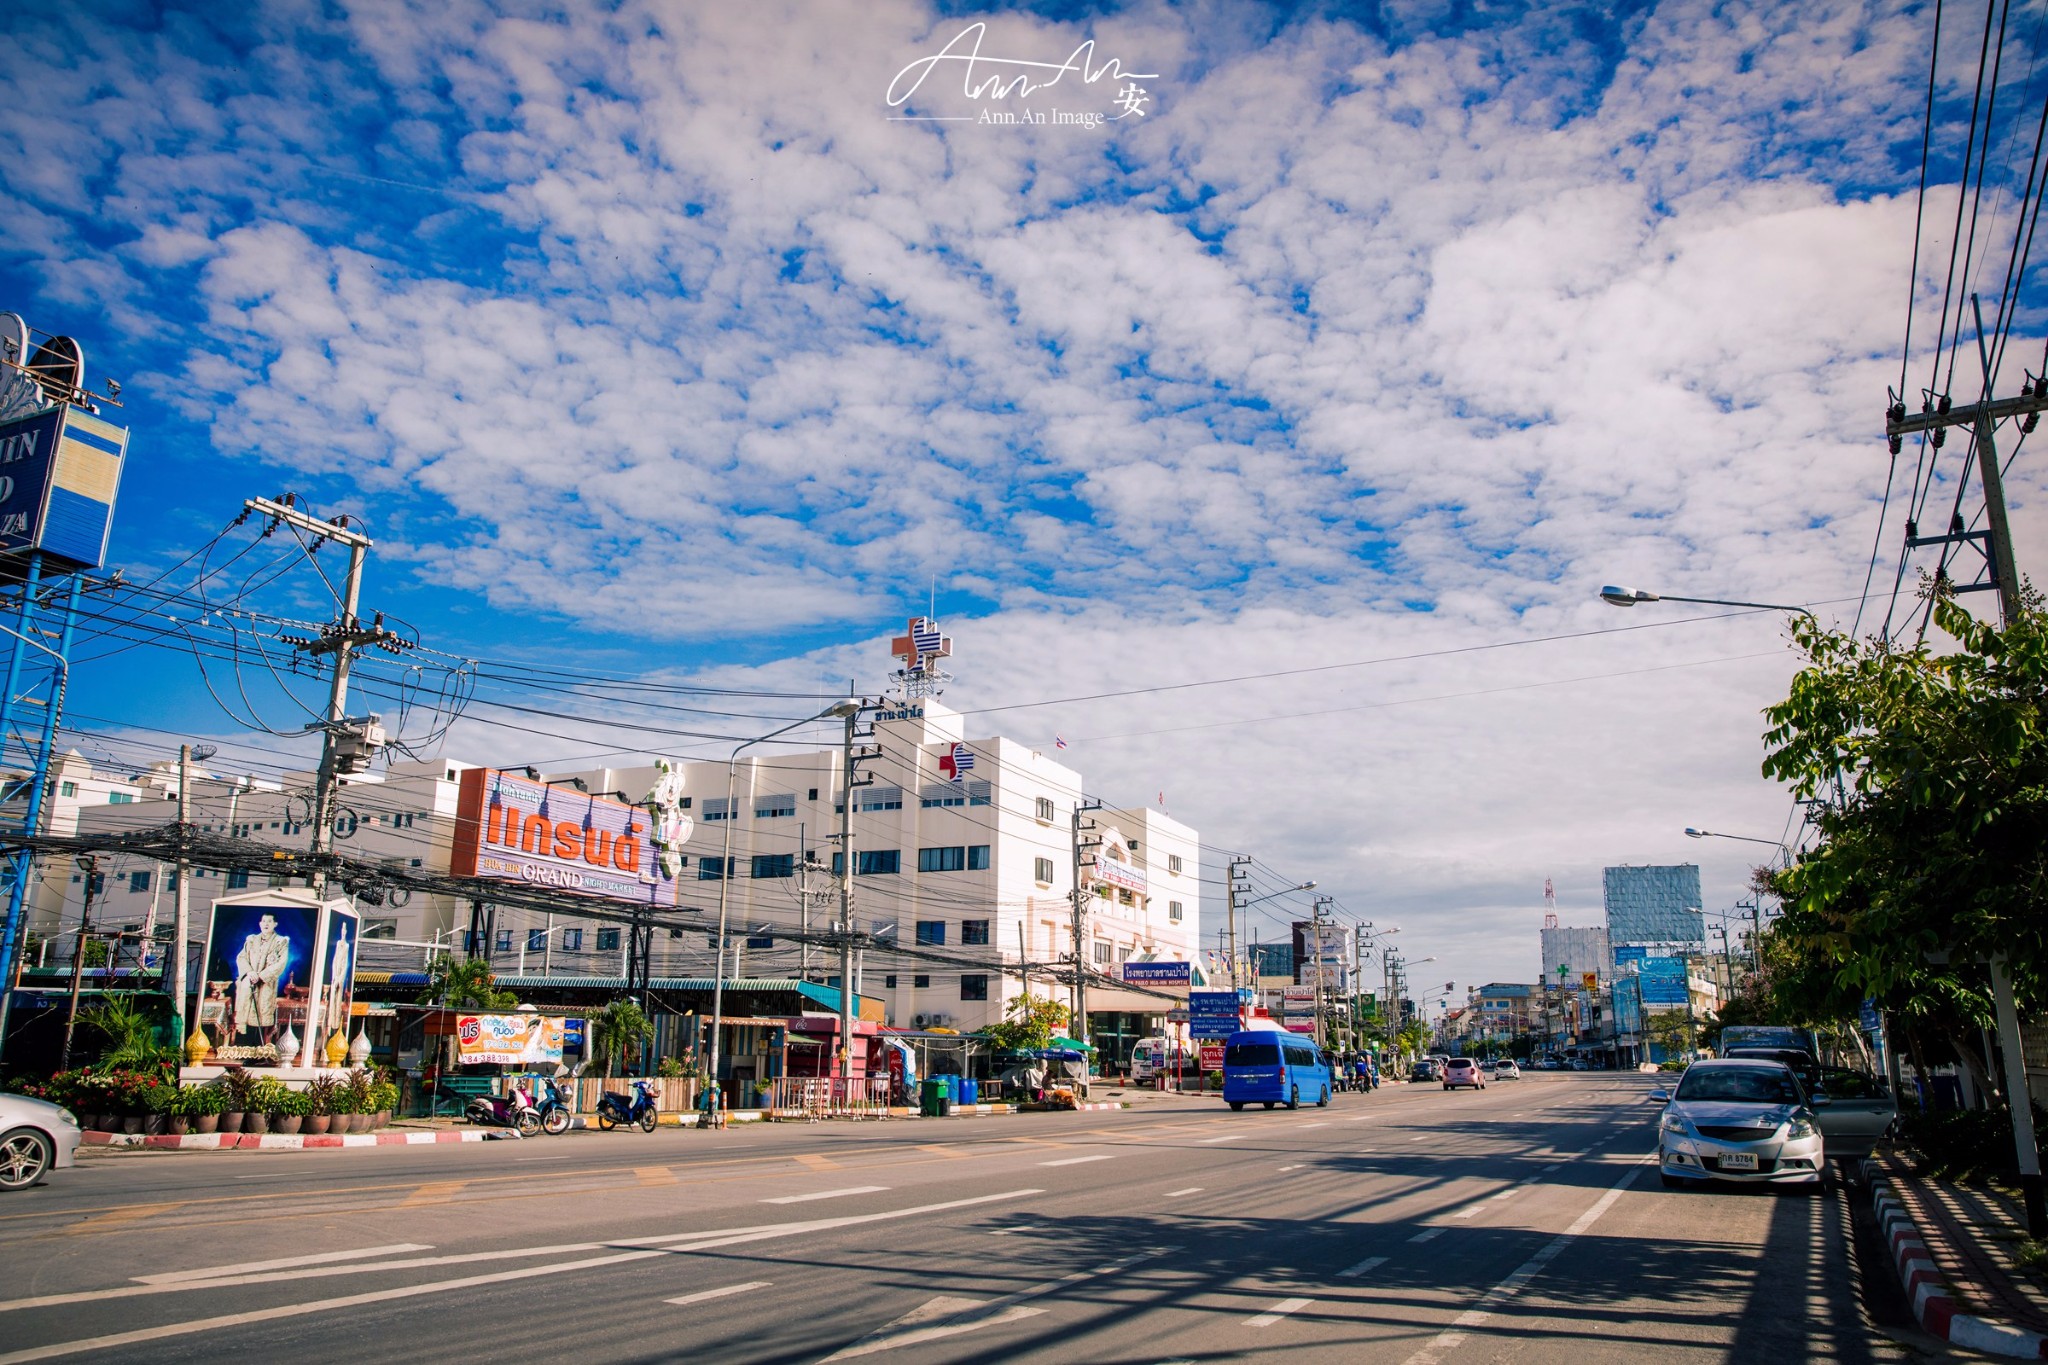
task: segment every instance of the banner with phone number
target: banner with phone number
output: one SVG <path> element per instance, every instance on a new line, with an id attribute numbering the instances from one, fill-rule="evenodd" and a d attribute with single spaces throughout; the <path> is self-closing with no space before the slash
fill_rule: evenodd
<path id="1" fill-rule="evenodd" d="M 459 1015 L 457 1021 L 458 1057 L 463 1064 L 494 1063 L 509 1065 L 557 1065 L 562 1062 L 565 1037 L 565 1021 L 562 1017 L 519 1013 L 511 1014 Z"/>

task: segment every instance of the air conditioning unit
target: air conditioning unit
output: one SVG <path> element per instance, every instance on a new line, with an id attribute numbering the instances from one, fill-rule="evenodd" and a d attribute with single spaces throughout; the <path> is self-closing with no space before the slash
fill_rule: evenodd
<path id="1" fill-rule="evenodd" d="M 913 1027 L 921 1029 L 928 1027 L 931 1022 L 931 1017 L 923 1013 L 918 1013 L 913 1016 Z"/>
<path id="2" fill-rule="evenodd" d="M 949 1027 L 951 1023 L 951 1018 L 949 1014 L 937 1013 L 930 1017 L 931 1027 Z"/>

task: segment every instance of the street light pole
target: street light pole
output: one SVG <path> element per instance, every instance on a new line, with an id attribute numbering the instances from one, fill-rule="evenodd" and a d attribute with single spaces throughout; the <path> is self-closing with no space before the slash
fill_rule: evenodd
<path id="1" fill-rule="evenodd" d="M 732 879 L 732 837 L 736 816 L 735 798 L 737 758 L 747 749 L 805 725 L 829 718 L 847 718 L 850 736 L 852 717 L 859 713 L 859 701 L 849 699 L 837 703 L 816 715 L 796 721 L 736 746 L 728 759 L 728 784 L 724 812 L 726 827 L 724 832 L 719 889 L 719 912 L 714 971 L 714 1010 L 709 1054 L 710 1066 L 709 1084 L 717 1088 L 720 1084 L 722 1008 L 728 926 L 729 887 Z M 842 976 L 842 1004 L 849 988 L 847 976 Z M 846 793 L 846 802 L 850 811 L 851 790 Z"/>
<path id="2" fill-rule="evenodd" d="M 1619 607 L 1631 607 L 1640 603 L 1664 601 L 1695 604 L 1728 606 L 1747 609 L 1789 612 L 1805 616 L 1810 620 L 1818 621 L 1811 611 L 1802 606 L 1723 599 L 1713 599 L 1665 595 L 1638 589 L 1608 585 L 1600 590 L 1599 596 L 1610 604 Z"/>

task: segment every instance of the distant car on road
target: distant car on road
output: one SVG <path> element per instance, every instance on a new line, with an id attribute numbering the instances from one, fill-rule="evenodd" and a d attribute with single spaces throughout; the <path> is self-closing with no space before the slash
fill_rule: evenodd
<path id="1" fill-rule="evenodd" d="M 1444 1067 L 1442 1085 L 1446 1091 L 1461 1087 L 1485 1089 L 1485 1081 L 1478 1065 L 1472 1058 L 1455 1057 L 1448 1060 Z"/>
<path id="2" fill-rule="evenodd" d="M 1742 1060 L 1710 1060 L 1693 1063 L 1682 1076 L 1675 1092 L 1652 1091 L 1650 1099 L 1665 1103 L 1659 1134 L 1660 1176 L 1667 1189 L 1711 1181 L 1795 1184 L 1817 1192 L 1825 1179 L 1825 1141 L 1808 1096 L 1794 1071 L 1778 1062 Z"/>
<path id="3" fill-rule="evenodd" d="M 1424 1083 L 1433 1082 L 1439 1079 L 1438 1071 L 1435 1063 L 1426 1058 L 1417 1062 L 1411 1070 L 1409 1077 L 1410 1083 Z"/>
<path id="4" fill-rule="evenodd" d="M 14 1191 L 27 1188 L 40 1182 L 51 1168 L 71 1167 L 80 1138 L 79 1121 L 70 1111 L 50 1102 L 14 1094 L 0 1094 L 0 1191 Z"/>
<path id="5" fill-rule="evenodd" d="M 1501 1058 L 1493 1065 L 1493 1074 L 1495 1079 L 1519 1079 L 1521 1074 L 1518 1064 L 1511 1058 Z"/>

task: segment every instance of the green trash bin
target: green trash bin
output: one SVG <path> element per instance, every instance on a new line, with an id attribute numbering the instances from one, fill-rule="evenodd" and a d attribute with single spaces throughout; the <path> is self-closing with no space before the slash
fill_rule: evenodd
<path id="1" fill-rule="evenodd" d="M 947 1111 L 947 1088 L 943 1079 L 927 1078 L 920 1083 L 920 1115 L 928 1117 L 943 1116 Z"/>

